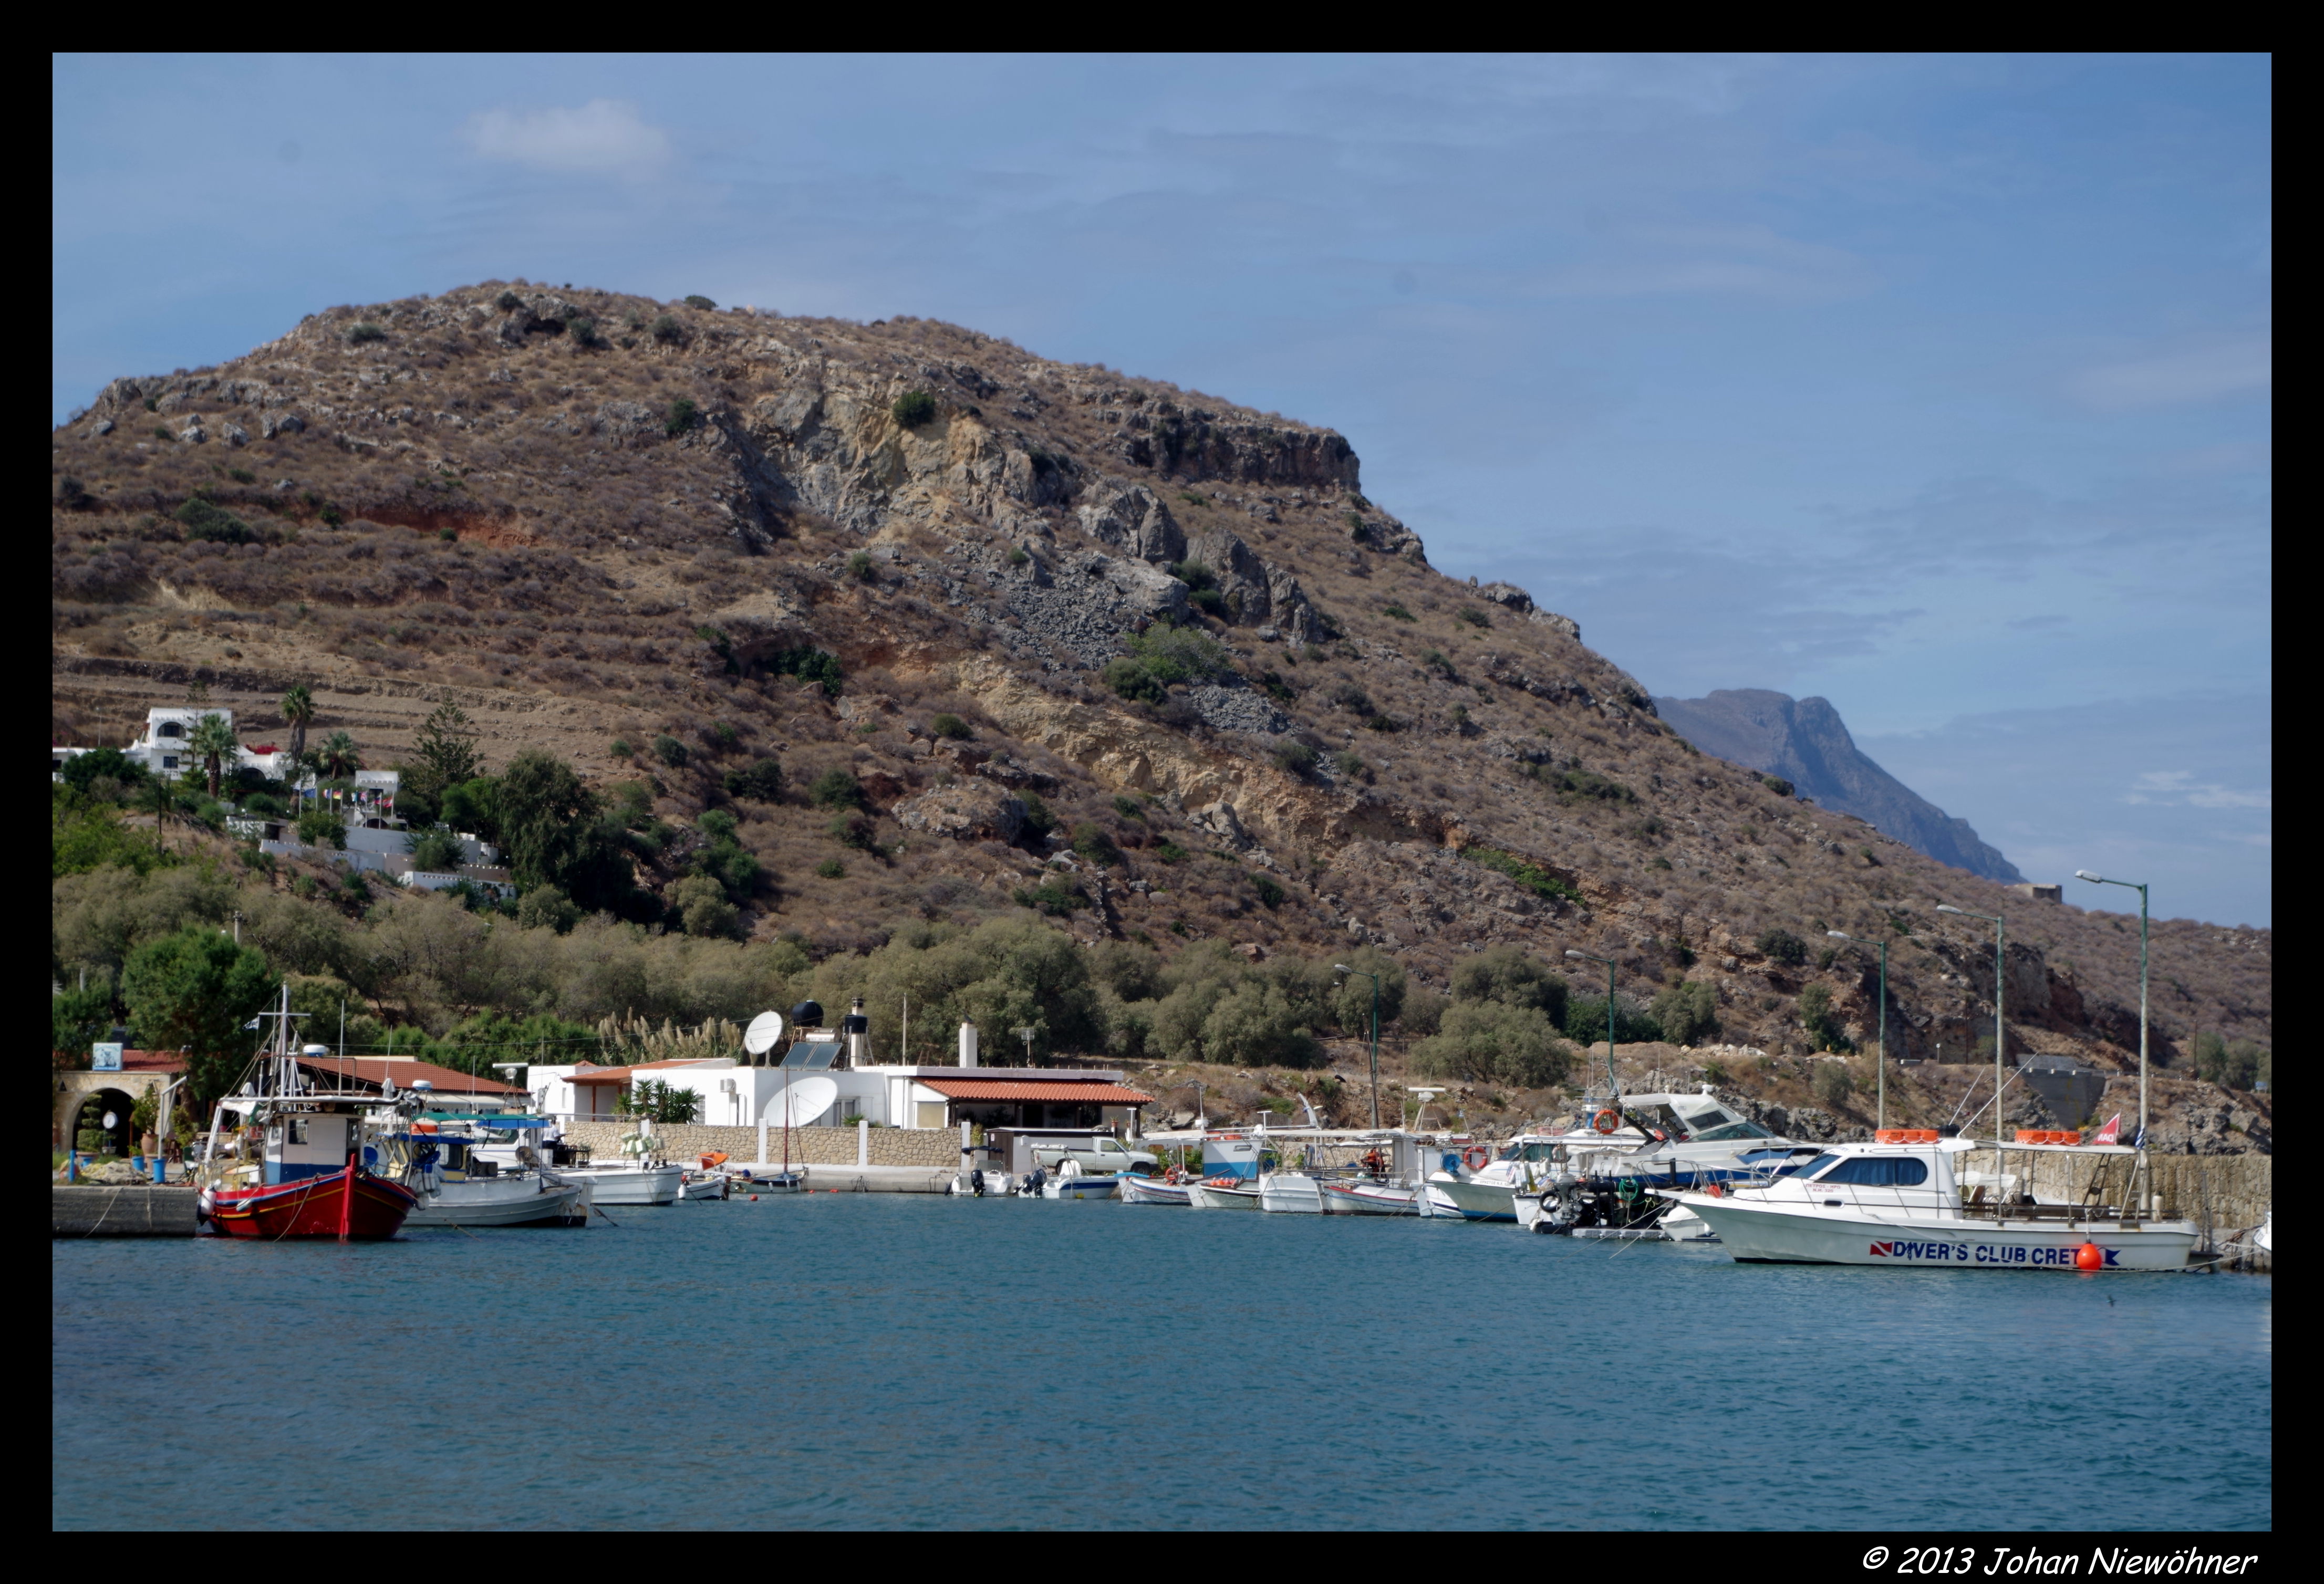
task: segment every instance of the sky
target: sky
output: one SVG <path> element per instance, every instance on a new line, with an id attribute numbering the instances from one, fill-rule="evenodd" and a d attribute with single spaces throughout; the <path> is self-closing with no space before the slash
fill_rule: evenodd
<path id="1" fill-rule="evenodd" d="M 2265 57 L 56 57 L 52 62 L 52 406 L 60 419 L 109 379 L 237 356 L 311 311 L 516 277 L 820 315 L 932 317 L 1342 430 L 1361 456 L 1365 492 L 1422 534 L 1439 569 L 1519 583 L 1658 695 L 1755 686 L 1831 698 L 1868 753 L 2044 880 L 2084 868 L 2153 882 L 2158 916 L 2270 922 L 2271 64 Z M 2086 906 L 2126 895 L 2077 885 Z"/>

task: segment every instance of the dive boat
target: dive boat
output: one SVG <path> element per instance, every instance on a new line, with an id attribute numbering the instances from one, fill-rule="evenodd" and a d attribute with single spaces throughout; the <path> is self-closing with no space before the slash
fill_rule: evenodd
<path id="1" fill-rule="evenodd" d="M 1970 1150 L 1989 1149 L 2100 1159 L 2137 1154 L 2126 1146 L 1951 1140 L 1834 1145 L 1783 1179 L 1758 1185 L 1713 1184 L 1703 1190 L 1665 1193 L 1706 1221 L 1735 1260 L 1978 1269 L 2095 1271 L 2184 1269 L 2200 1236 L 2192 1220 L 2143 1216 L 2135 1206 L 2114 1207 L 2097 1202 L 2098 1174 L 2083 1203 L 2039 1203 L 2029 1194 L 1977 1187 L 1964 1196 L 1959 1158 Z"/>

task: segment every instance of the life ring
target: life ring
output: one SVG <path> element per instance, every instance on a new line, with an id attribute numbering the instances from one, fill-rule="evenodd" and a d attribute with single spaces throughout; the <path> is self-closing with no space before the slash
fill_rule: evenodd
<path id="1" fill-rule="evenodd" d="M 1482 1170 L 1489 1162 L 1489 1154 L 1482 1146 L 1471 1146 L 1462 1156 L 1463 1162 L 1472 1171 Z"/>
<path id="2" fill-rule="evenodd" d="M 1619 1115 L 1610 1108 L 1596 1113 L 1592 1122 L 1593 1129 L 1602 1136 L 1609 1136 L 1618 1131 L 1620 1126 Z"/>
<path id="3" fill-rule="evenodd" d="M 1714 1182 L 1706 1186 L 1705 1192 L 1709 1196 L 1716 1198 L 1723 1196 L 1725 1190 L 1723 1184 Z"/>

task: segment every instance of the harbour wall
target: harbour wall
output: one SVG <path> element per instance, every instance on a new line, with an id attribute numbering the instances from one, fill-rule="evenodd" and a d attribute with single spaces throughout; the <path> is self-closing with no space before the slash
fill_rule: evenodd
<path id="1" fill-rule="evenodd" d="M 52 1184 L 52 1234 L 54 1238 L 163 1236 L 192 1237 L 197 1233 L 196 1193 L 189 1187 L 124 1186 Z"/>
<path id="2" fill-rule="evenodd" d="M 878 1166 L 957 1168 L 960 1157 L 957 1129 L 868 1128 L 868 1164 Z M 754 1127 L 656 1124 L 651 1128 L 661 1155 L 674 1162 L 690 1161 L 706 1153 L 723 1152 L 735 1162 L 752 1161 L 758 1157 L 758 1130 Z M 858 1130 L 853 1127 L 793 1128 L 789 1134 L 788 1158 L 807 1165 L 853 1165 L 858 1162 Z M 635 1129 L 633 1120 L 574 1121 L 564 1125 L 567 1142 L 590 1147 L 594 1161 L 603 1163 L 619 1160 L 622 1136 Z M 780 1128 L 770 1128 L 767 1147 L 770 1159 L 783 1159 L 783 1135 Z"/>
<path id="3" fill-rule="evenodd" d="M 2153 1193 L 2161 1193 L 2167 1214 L 2208 1224 L 2221 1241 L 2257 1226 L 2268 1215 L 2272 1203 L 2272 1156 L 2262 1155 L 2213 1156 L 2147 1156 Z M 2005 1152 L 2007 1172 L 2023 1175 L 2029 1159 L 2034 1163 L 2031 1189 L 2037 1198 L 2080 1202 L 2085 1197 L 2095 1170 L 2100 1176 L 2100 1201 L 2120 1205 L 2131 1192 L 2128 1179 L 2135 1162 L 2131 1156 L 2101 1157 Z M 1960 1164 L 1965 1169 L 1990 1173 L 1994 1168 L 1993 1150 L 1968 1151 Z"/>

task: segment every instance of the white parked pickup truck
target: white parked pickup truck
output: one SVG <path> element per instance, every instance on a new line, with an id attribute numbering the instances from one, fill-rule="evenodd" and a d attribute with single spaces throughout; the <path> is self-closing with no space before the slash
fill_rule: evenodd
<path id="1" fill-rule="evenodd" d="M 1143 1175 L 1154 1174 L 1158 1163 L 1150 1152 L 1132 1150 L 1114 1137 L 1100 1137 L 1067 1144 L 1062 1141 L 1035 1144 L 1033 1151 L 1038 1165 L 1053 1174 L 1066 1159 L 1075 1160 L 1086 1174 L 1105 1174 L 1130 1172 Z"/>

